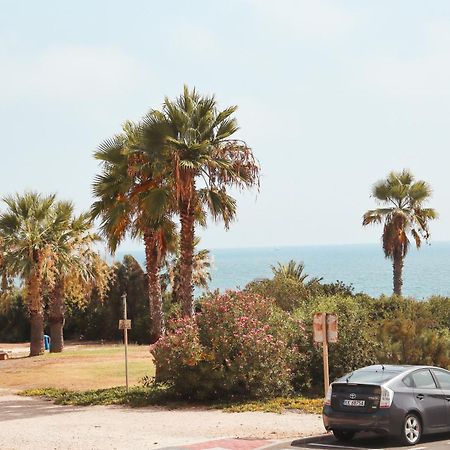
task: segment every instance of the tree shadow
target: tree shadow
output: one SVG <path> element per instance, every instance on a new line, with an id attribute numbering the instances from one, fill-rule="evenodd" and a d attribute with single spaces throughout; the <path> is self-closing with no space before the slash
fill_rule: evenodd
<path id="1" fill-rule="evenodd" d="M 75 406 L 55 405 L 52 401 L 25 397 L 21 397 L 9 395 L 9 396 L 0 397 L 0 423 L 11 420 L 32 419 L 41 416 L 45 416 L 69 413 L 74 412 L 78 412 L 84 408 Z"/>

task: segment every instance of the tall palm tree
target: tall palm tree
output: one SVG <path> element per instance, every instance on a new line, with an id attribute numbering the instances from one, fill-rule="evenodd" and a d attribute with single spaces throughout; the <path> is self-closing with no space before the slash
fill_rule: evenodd
<path id="1" fill-rule="evenodd" d="M 52 251 L 55 235 L 59 233 L 64 220 L 55 204 L 55 195 L 43 196 L 34 192 L 28 192 L 22 195 L 18 194 L 4 198 L 8 210 L 0 215 L 0 233 L 3 249 L 2 266 L 1 264 L 2 275 L 8 278 L 19 277 L 24 281 L 31 328 L 30 339 L 30 356 L 35 356 L 43 353 L 43 332 L 44 328 L 43 305 L 43 286 L 46 281 L 53 279 L 55 272 L 52 256 Z"/>
<path id="2" fill-rule="evenodd" d="M 142 131 L 144 146 L 143 151 L 151 155 L 150 159 L 160 161 L 160 166 L 166 178 L 171 180 L 181 224 L 180 237 L 180 245 L 181 257 L 179 271 L 179 294 L 182 304 L 183 316 L 193 315 L 193 267 L 195 228 L 196 218 L 207 209 L 215 220 L 222 219 L 227 227 L 236 215 L 236 202 L 227 192 L 228 187 L 248 188 L 259 184 L 259 164 L 255 159 L 251 150 L 244 142 L 231 138 L 238 129 L 236 119 L 232 116 L 238 107 L 234 106 L 219 111 L 214 96 L 200 96 L 195 89 L 190 91 L 185 85 L 183 94 L 174 100 L 165 99 L 161 110 L 151 110 L 144 119 Z"/>
<path id="3" fill-rule="evenodd" d="M 412 237 L 417 248 L 421 247 L 422 240 L 427 241 L 430 236 L 428 225 L 429 221 L 437 218 L 437 213 L 433 208 L 424 208 L 424 203 L 429 200 L 432 192 L 429 184 L 421 180 L 416 181 L 411 172 L 406 169 L 401 172 L 391 172 L 386 179 L 378 181 L 373 187 L 372 196 L 384 207 L 367 211 L 363 217 L 363 225 L 384 223 L 382 241 L 385 257 L 393 260 L 393 276 L 394 294 L 401 296 L 403 282 L 402 275 L 404 260 L 409 248 L 410 242 L 408 235 Z"/>
<path id="4" fill-rule="evenodd" d="M 91 212 L 93 217 L 101 219 L 100 229 L 102 234 L 106 237 L 109 248 L 113 254 L 128 232 L 134 238 L 142 238 L 145 246 L 146 266 L 148 281 L 149 307 L 151 318 L 150 340 L 155 343 L 164 331 L 161 288 L 159 274 L 165 253 L 172 250 L 175 244 L 176 227 L 171 218 L 171 192 L 166 188 L 167 180 L 160 176 L 155 176 L 154 161 L 148 158 L 152 155 L 132 151 L 133 147 L 141 146 L 139 125 L 127 122 L 122 134 L 101 144 L 94 157 L 102 163 L 102 173 L 96 177 L 93 186 L 94 195 L 97 199 L 92 206 Z"/>

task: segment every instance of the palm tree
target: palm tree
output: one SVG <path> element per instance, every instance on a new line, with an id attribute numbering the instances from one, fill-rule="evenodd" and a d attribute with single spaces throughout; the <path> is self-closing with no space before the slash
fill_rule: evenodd
<path id="1" fill-rule="evenodd" d="M 86 298 L 96 287 L 101 297 L 106 293 L 110 276 L 110 271 L 108 266 L 93 248 L 93 244 L 99 240 L 98 236 L 92 231 L 92 222 L 89 214 L 82 214 L 74 217 L 74 208 L 71 202 L 60 202 L 55 206 L 61 210 L 61 215 L 66 224 L 55 237 L 52 256 L 56 270 L 54 278 L 49 285 L 49 309 L 48 314 L 51 340 L 52 344 L 50 348 L 51 352 L 62 352 L 64 345 L 63 329 L 65 321 L 65 299 L 67 295 L 73 298 Z"/>
<path id="2" fill-rule="evenodd" d="M 134 238 L 142 238 L 145 246 L 146 266 L 148 281 L 149 306 L 151 318 L 150 341 L 155 343 L 164 331 L 161 288 L 159 274 L 165 254 L 173 249 L 175 244 L 176 228 L 171 218 L 171 192 L 166 188 L 167 181 L 162 177 L 156 177 L 152 160 L 147 157 L 151 154 L 140 154 L 131 150 L 140 144 L 140 126 L 127 121 L 124 126 L 123 133 L 102 143 L 94 157 L 102 162 L 102 173 L 96 177 L 93 186 L 94 195 L 98 200 L 91 206 L 92 217 L 101 219 L 100 229 L 102 234 L 106 237 L 109 248 L 113 254 L 128 232 Z"/>
<path id="3" fill-rule="evenodd" d="M 206 249 L 201 249 L 195 252 L 195 248 L 200 244 L 200 238 L 196 237 L 194 241 L 193 270 L 193 275 L 192 280 L 194 287 L 205 289 L 207 289 L 208 285 L 211 280 L 211 258 L 210 251 Z M 162 283 L 166 290 L 170 285 L 171 293 L 172 303 L 179 303 L 179 291 L 178 293 L 179 285 L 180 252 L 178 248 L 171 259 L 166 258 L 164 265 L 165 267 L 165 272 L 161 275 Z"/>
<path id="4" fill-rule="evenodd" d="M 193 280 L 195 223 L 205 210 L 209 211 L 215 220 L 222 219 L 227 229 L 236 214 L 236 202 L 227 192 L 228 187 L 248 188 L 259 184 L 259 165 L 255 159 L 250 148 L 243 142 L 230 138 L 238 129 L 236 120 L 232 116 L 238 107 L 234 106 L 219 111 L 214 96 L 200 96 L 195 89 L 191 91 L 185 85 L 183 94 L 173 101 L 166 97 L 161 111 L 153 110 L 144 118 L 142 131 L 144 147 L 143 151 L 149 155 L 151 160 L 160 161 L 160 165 L 166 179 L 171 180 L 181 224 L 180 239 L 179 295 L 182 303 L 183 316 L 193 316 Z"/>
<path id="5" fill-rule="evenodd" d="M 298 263 L 294 260 L 290 260 L 287 264 L 282 264 L 278 262 L 278 266 L 271 266 L 272 271 L 275 277 L 282 277 L 286 278 L 291 279 L 304 285 L 307 287 L 314 285 L 320 282 L 324 278 L 313 277 L 306 281 L 309 275 L 304 272 L 305 266 L 303 262 Z"/>
<path id="6" fill-rule="evenodd" d="M 409 234 L 413 239 L 418 249 L 423 241 L 428 241 L 430 235 L 427 222 L 437 218 L 437 212 L 431 208 L 424 208 L 424 204 L 431 196 L 431 188 L 429 184 L 421 180 L 416 181 L 413 175 L 407 169 L 401 172 L 391 172 L 385 180 L 378 181 L 373 187 L 372 196 L 384 207 L 367 211 L 363 217 L 363 226 L 373 224 L 384 223 L 382 241 L 385 257 L 393 260 L 393 276 L 394 294 L 401 296 L 403 283 L 402 274 L 404 259 L 408 251 L 410 243 Z"/>
<path id="7" fill-rule="evenodd" d="M 6 212 L 0 214 L 0 234 L 3 250 L 2 265 L 1 263 L 2 276 L 10 280 L 15 277 L 19 277 L 24 281 L 26 288 L 26 295 L 31 327 L 30 340 L 30 356 L 35 356 L 43 353 L 43 332 L 44 328 L 43 305 L 43 286 L 46 280 L 51 280 L 55 273 L 52 256 L 52 250 L 55 234 L 58 234 L 63 223 L 63 219 L 55 207 L 55 195 L 43 196 L 34 192 L 29 192 L 22 195 L 17 195 L 4 198 L 7 208 Z"/>

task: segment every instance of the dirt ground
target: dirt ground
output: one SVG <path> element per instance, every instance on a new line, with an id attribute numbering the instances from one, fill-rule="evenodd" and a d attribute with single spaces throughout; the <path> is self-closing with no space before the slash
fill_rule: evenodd
<path id="1" fill-rule="evenodd" d="M 243 439 L 264 439 L 267 444 L 283 439 L 324 433 L 321 416 L 289 412 L 281 414 L 254 412 L 236 413 L 227 413 L 217 410 L 206 410 L 197 408 L 170 410 L 155 407 L 134 409 L 122 407 L 106 406 L 84 407 L 58 406 L 46 400 L 12 395 L 6 390 L 0 390 L 0 448 L 7 450 L 56 449 L 60 450 L 113 449 L 150 449 L 188 445 L 218 439 L 238 438 Z"/>

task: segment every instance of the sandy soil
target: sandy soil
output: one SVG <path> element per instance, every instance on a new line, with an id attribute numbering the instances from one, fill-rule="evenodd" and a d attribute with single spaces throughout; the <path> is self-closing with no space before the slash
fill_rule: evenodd
<path id="1" fill-rule="evenodd" d="M 184 445 L 222 438 L 250 438 L 276 440 L 324 433 L 321 416 L 290 412 L 281 414 L 255 412 L 237 413 L 226 413 L 216 410 L 204 410 L 199 408 L 170 410 L 155 407 L 135 409 L 120 407 L 86 407 L 58 406 L 46 400 L 16 396 L 5 390 L 0 390 L 0 448 L 5 450 L 54 449 L 100 449 L 150 449 Z"/>

